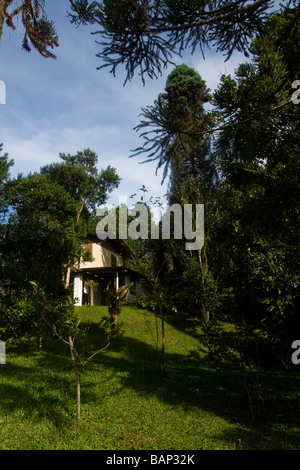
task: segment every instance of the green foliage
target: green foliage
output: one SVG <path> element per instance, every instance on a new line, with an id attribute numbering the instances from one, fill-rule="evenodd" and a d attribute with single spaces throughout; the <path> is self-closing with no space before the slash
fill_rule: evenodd
<path id="1" fill-rule="evenodd" d="M 2 341 L 5 341 L 8 347 L 11 343 L 16 344 L 23 342 L 32 342 L 34 335 L 33 330 L 36 324 L 36 312 L 33 300 L 26 290 L 18 293 L 13 291 L 8 293 L 1 293 L 0 302 L 0 337 Z"/>
<path id="2" fill-rule="evenodd" d="M 41 173 L 48 176 L 51 181 L 59 185 L 77 201 L 79 217 L 84 208 L 92 212 L 98 205 L 103 204 L 107 199 L 109 193 L 119 185 L 120 179 L 116 173 L 116 169 L 109 166 L 99 172 L 97 168 L 98 160 L 98 156 L 88 148 L 83 151 L 77 152 L 77 155 L 64 154 L 60 154 L 60 158 L 62 162 L 50 164 L 41 168 Z"/>
<path id="3" fill-rule="evenodd" d="M 244 320 L 247 324 L 259 326 L 268 336 L 269 347 L 273 352 L 273 364 L 280 362 L 286 366 L 286 358 L 294 333 L 299 327 L 298 311 L 299 305 L 299 196 L 300 192 L 299 169 L 299 108 L 293 104 L 290 98 L 291 83 L 295 78 L 295 68 L 299 62 L 291 60 L 298 43 L 299 16 L 297 8 L 295 12 L 287 11 L 273 17 L 253 43 L 254 59 L 252 64 L 242 64 L 237 70 L 235 79 L 223 77 L 222 82 L 214 97 L 225 123 L 216 143 L 215 152 L 219 159 L 223 182 L 223 188 L 218 199 L 223 216 L 218 222 L 215 234 L 218 248 L 223 254 L 215 259 L 226 257 L 230 262 L 224 271 L 222 284 L 234 288 L 235 302 L 234 311 L 239 321 Z"/>
<path id="4" fill-rule="evenodd" d="M 72 13 L 68 12 L 67 14 L 70 18 L 70 22 L 77 25 L 84 24 L 82 25 L 91 24 L 95 24 L 95 19 L 96 11 L 98 4 L 95 0 L 90 5 L 88 0 L 70 0 L 71 11 Z"/>
<path id="5" fill-rule="evenodd" d="M 6 152 L 5 154 L 0 156 L 0 175 L 1 189 L 3 184 L 8 179 L 9 175 L 9 171 L 11 166 L 13 166 L 14 162 L 11 158 L 11 160 L 8 160 L 8 155 Z M 3 150 L 3 145 L 1 142 L 0 147 L 0 151 L 2 154 Z"/>
<path id="6" fill-rule="evenodd" d="M 195 257 L 186 257 L 186 266 L 183 272 L 182 280 L 183 284 L 182 289 L 178 297 L 180 300 L 183 307 L 184 303 L 191 309 L 197 307 L 200 311 L 202 310 L 209 311 L 212 315 L 220 304 L 220 300 L 218 297 L 218 292 L 216 280 L 213 277 L 211 272 L 207 269 L 205 272 L 201 267 L 199 260 Z"/>
<path id="7" fill-rule="evenodd" d="M 6 152 L 5 154 L 0 156 L 0 210 L 1 216 L 7 207 L 7 200 L 5 188 L 5 185 L 8 180 L 10 176 L 10 168 L 13 166 L 14 162 L 12 159 L 8 160 L 8 155 Z M 3 144 L 0 144 L 0 153 L 2 153 L 3 149 Z"/>
<path id="8" fill-rule="evenodd" d="M 41 350 L 41 342 L 47 328 L 47 323 L 55 323 L 57 331 L 63 331 L 68 318 L 70 307 L 70 298 L 68 292 L 55 297 L 47 293 L 34 282 L 31 282 L 26 289 L 16 290 L 11 289 L 1 293 L 0 298 L 0 338 L 9 346 L 15 346 L 21 343 L 38 344 Z"/>
<path id="9" fill-rule="evenodd" d="M 197 109 L 192 109 L 194 113 L 203 111 L 203 103 L 208 102 L 210 98 L 209 91 L 206 87 L 206 82 L 201 77 L 199 73 L 185 64 L 182 64 L 175 67 L 172 72 L 168 76 L 166 82 L 164 95 L 170 107 L 174 101 L 178 101 L 183 104 L 185 108 L 195 108 Z"/>
<path id="10" fill-rule="evenodd" d="M 10 280 L 20 288 L 28 285 L 28 281 L 35 281 L 41 286 L 46 288 L 47 292 L 60 294 L 64 289 L 64 282 L 66 270 L 69 266 L 73 266 L 84 254 L 84 245 L 87 236 L 90 232 L 94 233 L 95 225 L 94 216 L 97 204 L 101 204 L 106 200 L 108 193 L 118 186 L 120 180 L 114 168 L 109 167 L 99 172 L 96 166 L 98 161 L 97 155 L 89 149 L 72 156 L 63 154 L 59 155 L 63 161 L 43 167 L 40 173 L 29 174 L 25 177 L 20 175 L 15 179 L 7 182 L 5 189 L 7 198 L 9 202 L 9 212 L 2 230 L 1 242 L 2 262 L 0 269 L 1 278 Z"/>
<path id="11" fill-rule="evenodd" d="M 284 367 L 291 365 L 286 360 L 286 352 L 289 346 L 292 342 L 295 334 L 299 327 L 299 322 L 298 315 L 300 303 L 300 293 L 299 258 L 298 253 L 289 248 L 283 247 L 268 247 L 252 254 L 250 260 L 250 280 L 249 285 L 253 290 L 258 303 L 262 305 L 264 314 L 261 320 L 261 327 L 268 334 L 274 355 Z"/>
<path id="12" fill-rule="evenodd" d="M 169 296 L 166 290 L 161 286 L 155 286 L 157 287 L 147 292 L 142 296 L 138 300 L 138 302 L 141 307 L 151 311 L 158 315 L 164 314 L 165 315 L 172 310 L 172 307 Z"/>

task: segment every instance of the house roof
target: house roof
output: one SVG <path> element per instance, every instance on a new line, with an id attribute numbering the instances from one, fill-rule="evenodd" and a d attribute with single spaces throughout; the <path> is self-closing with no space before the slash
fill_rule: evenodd
<path id="1" fill-rule="evenodd" d="M 127 267 L 122 266 L 118 266 L 116 267 L 83 267 L 77 268 L 77 271 L 85 272 L 87 274 L 91 274 L 95 275 L 97 274 L 101 276 L 102 274 L 106 277 L 110 275 L 114 277 L 116 277 L 115 276 L 117 272 L 122 273 L 126 273 L 130 275 L 138 274 L 134 272 L 134 271 Z"/>

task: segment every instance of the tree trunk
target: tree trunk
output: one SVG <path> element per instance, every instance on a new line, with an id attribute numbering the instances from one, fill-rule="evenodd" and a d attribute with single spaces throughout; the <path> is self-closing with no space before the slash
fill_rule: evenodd
<path id="1" fill-rule="evenodd" d="M 90 296 L 90 306 L 94 306 L 94 290 L 92 285 L 91 284 L 89 288 Z"/>
<path id="2" fill-rule="evenodd" d="M 163 369 L 163 375 L 165 378 L 167 374 L 166 369 L 166 362 L 165 345 L 165 322 L 163 314 L 161 319 L 162 323 L 162 351 Z"/>
<path id="3" fill-rule="evenodd" d="M 67 269 L 65 280 L 65 284 L 67 288 L 69 287 L 70 283 L 71 270 L 69 266 Z"/>
<path id="4" fill-rule="evenodd" d="M 80 378 L 81 376 L 80 371 L 77 366 L 73 348 L 74 344 L 73 338 L 69 335 L 69 343 L 70 349 L 71 359 L 75 374 L 76 374 L 77 392 L 77 420 L 80 420 L 81 409 L 80 384 Z"/>
<path id="5" fill-rule="evenodd" d="M 199 251 L 198 253 L 201 271 L 202 285 L 203 295 L 205 292 L 207 287 L 206 285 L 206 281 L 208 274 L 209 269 L 208 266 L 208 262 L 206 254 L 206 246 L 204 245 Z M 210 321 L 210 314 L 206 304 L 206 300 L 205 299 L 202 303 L 201 307 L 204 323 L 205 330 L 206 329 L 208 329 Z M 202 254 L 204 259 L 203 261 L 202 256 Z"/>
<path id="6" fill-rule="evenodd" d="M 39 352 L 42 353 L 43 351 L 43 332 L 41 331 L 40 330 L 38 344 Z"/>
<path id="7" fill-rule="evenodd" d="M 162 307 L 163 306 L 159 305 L 161 320 L 162 338 L 162 372 L 164 377 L 166 377 L 167 373 L 166 372 L 166 363 L 165 344 L 165 318 Z"/>
<path id="8" fill-rule="evenodd" d="M 80 378 L 80 374 L 77 370 L 76 374 L 77 380 L 77 420 L 80 420 L 81 416 L 81 401 Z"/>

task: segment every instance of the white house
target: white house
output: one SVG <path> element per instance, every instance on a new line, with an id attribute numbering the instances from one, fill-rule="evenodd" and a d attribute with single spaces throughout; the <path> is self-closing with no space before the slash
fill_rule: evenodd
<path id="1" fill-rule="evenodd" d="M 118 290 L 121 286 L 126 285 L 135 280 L 136 289 L 140 289 L 137 277 L 135 273 L 124 266 L 124 258 L 131 256 L 120 240 L 101 240 L 97 238 L 86 241 L 86 248 L 90 253 L 92 257 L 92 261 L 88 262 L 81 261 L 77 266 L 72 268 L 70 278 L 70 283 L 73 284 L 73 296 L 78 306 L 85 305 L 107 305 L 107 295 L 110 289 Z M 135 295 L 131 293 L 128 298 L 128 302 L 132 302 Z"/>

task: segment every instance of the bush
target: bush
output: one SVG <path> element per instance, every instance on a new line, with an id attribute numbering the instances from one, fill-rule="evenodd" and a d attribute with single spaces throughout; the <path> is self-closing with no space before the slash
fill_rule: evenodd
<path id="1" fill-rule="evenodd" d="M 44 332 L 47 327 L 47 322 L 56 325 L 57 330 L 60 330 L 64 325 L 68 317 L 70 306 L 70 298 L 67 292 L 56 298 L 47 293 L 32 282 L 31 289 L 14 290 L 1 293 L 0 298 L 0 339 L 8 345 L 15 345 L 21 343 L 39 343 L 40 350 Z"/>

